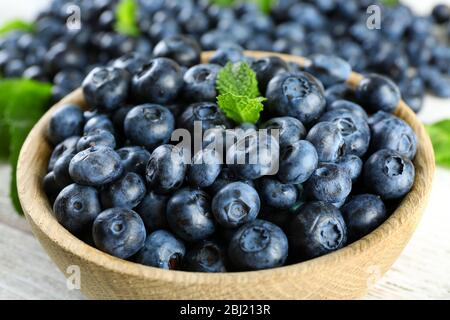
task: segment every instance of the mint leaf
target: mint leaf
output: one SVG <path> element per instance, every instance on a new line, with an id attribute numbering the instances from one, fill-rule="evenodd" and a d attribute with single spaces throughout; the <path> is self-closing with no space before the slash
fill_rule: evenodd
<path id="1" fill-rule="evenodd" d="M 29 80 L 20 80 L 0 80 L 0 118 L 3 122 L 7 130 L 10 140 L 0 140 L 0 149 L 5 149 L 9 148 L 9 161 L 13 169 L 11 183 L 10 196 L 17 211 L 21 212 L 16 183 L 16 167 L 21 147 L 30 130 L 45 112 L 50 101 L 52 87 L 50 84 Z"/>
<path id="2" fill-rule="evenodd" d="M 240 62 L 234 63 L 228 62 L 224 68 L 222 68 L 218 75 L 217 80 L 217 88 L 220 94 L 225 94 L 230 93 L 237 96 L 245 96 L 251 98 L 255 98 L 259 96 L 258 84 L 256 74 L 246 62 Z"/>
<path id="3" fill-rule="evenodd" d="M 115 30 L 119 33 L 126 35 L 135 37 L 140 35 L 140 31 L 137 24 L 137 16 L 138 8 L 136 0 L 121 0 L 117 5 L 116 10 L 116 19 Z"/>
<path id="4" fill-rule="evenodd" d="M 425 126 L 431 138 L 435 154 L 437 164 L 443 166 L 450 168 L 450 119 L 448 119 L 429 125 Z"/>
<path id="5" fill-rule="evenodd" d="M 219 107 L 223 110 L 226 116 L 231 119 L 237 123 L 242 123 L 246 122 L 251 123 L 256 123 L 259 119 L 260 113 L 263 109 L 263 104 L 261 103 L 267 99 L 260 97 L 252 98 L 245 96 L 241 96 L 230 93 L 226 93 L 218 96 L 217 99 Z"/>
<path id="6" fill-rule="evenodd" d="M 0 27 L 0 34 L 4 34 L 10 32 L 10 31 L 19 30 L 26 32 L 34 32 L 35 28 L 34 24 L 19 19 L 15 19 L 15 20 L 8 21 L 2 25 Z"/>

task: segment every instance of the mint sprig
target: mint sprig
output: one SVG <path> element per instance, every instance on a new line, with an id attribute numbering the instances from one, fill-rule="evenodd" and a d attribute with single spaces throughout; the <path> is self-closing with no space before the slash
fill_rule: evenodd
<path id="1" fill-rule="evenodd" d="M 115 13 L 116 19 L 115 29 L 117 32 L 125 35 L 134 37 L 139 36 L 140 32 L 137 22 L 138 5 L 136 0 L 120 0 L 117 5 Z"/>
<path id="2" fill-rule="evenodd" d="M 264 106 L 262 104 L 266 99 L 260 96 L 256 74 L 247 63 L 243 62 L 232 63 L 230 62 L 219 72 L 216 84 L 219 95 L 217 99 L 218 104 L 227 117 L 240 124 L 245 122 L 256 123 Z"/>
<path id="3" fill-rule="evenodd" d="M 426 128 L 431 138 L 435 154 L 437 164 L 446 167 L 450 168 L 450 119 L 446 119 L 430 125 L 426 125 Z"/>
<path id="4" fill-rule="evenodd" d="M 22 146 L 29 132 L 34 125 L 46 111 L 50 101 L 52 88 L 51 84 L 31 80 L 19 79 L 12 79 L 10 80 L 0 80 L 0 145 L 3 155 L 9 150 L 9 161 L 13 170 L 10 189 L 10 196 L 15 207 L 18 212 L 22 212 L 18 197 L 16 182 L 16 168 L 19 154 Z"/>

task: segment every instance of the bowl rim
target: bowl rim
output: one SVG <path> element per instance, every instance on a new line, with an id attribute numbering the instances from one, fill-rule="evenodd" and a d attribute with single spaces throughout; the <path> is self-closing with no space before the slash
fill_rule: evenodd
<path id="1" fill-rule="evenodd" d="M 421 200 L 424 206 L 429 195 L 434 174 L 434 154 L 430 139 L 423 125 L 404 101 L 400 101 L 396 113 L 400 112 L 413 121 L 415 131 L 421 144 L 418 149 L 418 153 L 426 151 L 425 155 L 433 164 L 416 171 L 415 181 L 413 187 L 386 221 L 376 229 L 361 239 L 338 250 L 310 260 L 271 269 L 253 271 L 218 273 L 206 273 L 161 269 L 136 263 L 118 258 L 103 252 L 77 238 L 56 221 L 53 215 L 51 206 L 46 199 L 43 207 L 34 205 L 36 197 L 45 197 L 40 182 L 46 171 L 31 177 L 36 183 L 30 183 L 30 177 L 25 177 L 24 173 L 33 165 L 33 160 L 28 153 L 31 145 L 38 139 L 46 140 L 43 133 L 53 112 L 64 104 L 77 101 L 84 107 L 82 89 L 77 89 L 47 111 L 30 132 L 21 150 L 18 163 L 17 174 L 17 185 L 21 204 L 27 219 L 39 229 L 51 241 L 55 243 L 66 251 L 83 260 L 102 267 L 111 271 L 138 277 L 143 277 L 149 279 L 156 279 L 171 283 L 197 284 L 208 283 L 235 284 L 240 281 L 245 282 L 258 282 L 275 276 L 286 277 L 286 275 L 303 274 L 310 270 L 319 269 L 321 265 L 329 263 L 336 263 L 359 254 L 376 246 L 388 235 L 395 231 L 399 224 L 407 223 L 410 219 L 417 219 L 407 207 L 416 207 Z M 310 62 L 307 58 L 271 52 L 255 51 L 245 51 L 246 55 L 256 58 L 271 56 L 277 56 L 289 62 L 294 62 L 304 66 Z M 353 71 L 347 82 L 349 88 L 354 89 L 364 77 Z M 202 52 L 202 62 L 207 61 L 214 51 Z M 424 179 L 418 179 L 419 173 Z"/>

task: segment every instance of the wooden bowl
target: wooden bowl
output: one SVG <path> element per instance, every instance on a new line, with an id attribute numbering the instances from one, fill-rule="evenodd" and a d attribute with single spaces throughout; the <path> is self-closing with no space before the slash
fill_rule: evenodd
<path id="1" fill-rule="evenodd" d="M 21 151 L 18 167 L 17 180 L 21 204 L 34 233 L 57 266 L 68 277 L 68 266 L 79 266 L 81 273 L 81 291 L 88 297 L 100 299 L 345 299 L 362 297 L 375 280 L 389 269 L 409 240 L 420 219 L 430 193 L 435 165 L 433 149 L 429 138 L 423 126 L 412 111 L 403 101 L 399 103 L 396 114 L 410 124 L 418 136 L 419 145 L 415 160 L 416 176 L 414 186 L 388 220 L 373 232 L 362 239 L 344 248 L 330 254 L 305 262 L 269 270 L 233 273 L 211 274 L 164 270 L 137 264 L 116 258 L 100 251 L 84 243 L 71 234 L 58 223 L 52 214 L 52 209 L 42 188 L 42 181 L 52 149 L 45 139 L 45 132 L 52 113 L 63 104 L 74 103 L 86 107 L 80 88 L 68 96 L 49 110 L 36 125 L 29 135 Z M 286 60 L 304 64 L 308 61 L 304 58 L 285 55 L 278 55 Z M 353 87 L 361 80 L 362 76 L 354 73 L 348 81 L 349 86 Z M 247 52 L 248 55 L 256 57 L 276 55 L 268 52 Z M 206 61 L 212 52 L 203 53 L 203 61 Z"/>

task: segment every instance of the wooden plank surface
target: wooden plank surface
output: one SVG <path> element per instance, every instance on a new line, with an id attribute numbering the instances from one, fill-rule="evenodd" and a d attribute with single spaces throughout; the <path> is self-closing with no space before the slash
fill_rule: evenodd
<path id="1" fill-rule="evenodd" d="M 450 270 L 450 214 L 445 205 L 450 189 L 450 170 L 438 169 L 436 173 L 436 181 L 427 211 L 413 238 L 392 268 L 386 275 L 377 281 L 377 274 L 375 269 L 374 276 L 374 283 L 365 299 L 450 299 L 450 278 L 447 274 Z M 9 169 L 7 165 L 0 164 L 0 233 L 0 299 L 84 299 L 83 295 L 78 291 L 67 290 L 65 277 L 51 261 L 31 233 L 26 222 L 15 214 L 8 197 L 7 183 L 2 183 L 9 180 Z"/>

